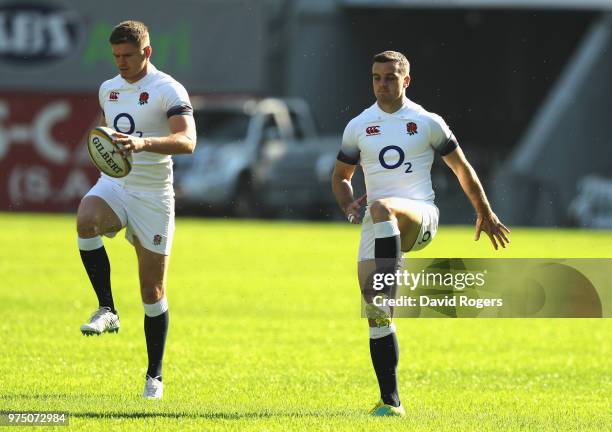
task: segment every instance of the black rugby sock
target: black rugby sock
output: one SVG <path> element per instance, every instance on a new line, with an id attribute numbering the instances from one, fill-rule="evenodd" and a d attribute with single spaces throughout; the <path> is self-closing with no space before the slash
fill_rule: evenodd
<path id="1" fill-rule="evenodd" d="M 401 240 L 400 233 L 396 225 L 389 221 L 374 224 L 375 237 L 374 246 L 374 253 L 376 273 L 382 274 L 395 273 L 401 256 Z M 393 295 L 393 290 L 395 283 L 391 286 L 387 286 L 386 295 Z"/>
<path id="2" fill-rule="evenodd" d="M 383 283 L 375 289 L 371 291 L 374 295 L 382 294 L 390 298 L 394 297 L 396 293 L 395 273 L 399 268 L 401 253 L 401 242 L 399 234 L 388 237 L 379 237 L 375 238 L 374 247 L 374 275 L 371 277 L 379 277 L 378 281 Z M 389 279 L 390 275 L 394 276 Z"/>
<path id="3" fill-rule="evenodd" d="M 370 339 L 370 349 L 371 357 L 378 381 L 382 400 L 386 404 L 391 405 L 396 407 L 400 405 L 397 382 L 396 371 L 399 358 L 399 352 L 397 339 L 394 332 L 384 337 L 376 339 Z"/>
<path id="4" fill-rule="evenodd" d="M 165 312 L 160 315 L 153 317 L 145 315 L 144 322 L 144 326 L 147 349 L 148 357 L 148 364 L 147 375 L 153 378 L 157 378 L 161 381 L 163 358 L 166 340 L 169 322 L 169 317 L 167 309 Z"/>
<path id="5" fill-rule="evenodd" d="M 80 250 L 80 255 L 84 266 L 97 296 L 100 307 L 108 307 L 114 314 L 116 312 L 112 295 L 110 273 L 110 263 L 104 246 L 93 250 Z"/>
<path id="6" fill-rule="evenodd" d="M 399 234 L 391 237 L 375 238 L 375 258 L 388 259 L 397 259 L 400 254 L 400 244 L 401 242 Z"/>

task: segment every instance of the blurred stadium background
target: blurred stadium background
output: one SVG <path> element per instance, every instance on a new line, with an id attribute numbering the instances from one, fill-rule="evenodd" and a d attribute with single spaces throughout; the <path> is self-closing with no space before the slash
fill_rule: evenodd
<path id="1" fill-rule="evenodd" d="M 111 27 L 121 20 L 135 17 L 147 23 L 153 35 L 153 64 L 175 76 L 194 96 L 198 110 L 200 154 L 191 161 L 176 159 L 178 214 L 332 218 L 338 217 L 329 188 L 329 176 L 345 122 L 373 102 L 369 74 L 371 54 L 388 48 L 403 51 L 411 61 L 413 79 L 408 96 L 446 118 L 486 186 L 498 213 L 509 225 L 612 227 L 612 174 L 609 113 L 612 105 L 611 2 L 606 0 L 244 0 L 176 1 L 170 10 L 164 1 L 131 2 L 108 0 L 104 3 L 63 0 L 0 1 L 0 6 L 0 211 L 74 212 L 79 200 L 97 178 L 84 149 L 84 135 L 98 118 L 97 86 L 116 73 L 107 41 Z M 442 223 L 469 223 L 473 213 L 449 170 L 437 160 L 433 174 Z"/>

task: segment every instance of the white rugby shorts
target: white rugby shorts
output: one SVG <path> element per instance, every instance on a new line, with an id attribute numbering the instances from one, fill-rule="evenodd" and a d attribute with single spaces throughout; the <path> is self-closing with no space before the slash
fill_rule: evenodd
<path id="1" fill-rule="evenodd" d="M 431 202 L 423 201 L 419 201 L 403 198 L 394 198 L 394 202 L 400 202 L 402 207 L 408 208 L 412 210 L 420 212 L 422 219 L 421 227 L 416 241 L 410 251 L 417 251 L 422 249 L 431 243 L 437 232 L 439 219 L 439 209 Z M 375 258 L 375 237 L 373 223 L 368 206 L 366 209 L 362 224 L 361 236 L 359 246 L 358 257 L 358 261 L 370 260 Z"/>
<path id="2" fill-rule="evenodd" d="M 170 254 L 175 227 L 174 197 L 172 192 L 143 192 L 126 189 L 121 185 L 101 177 L 85 196 L 96 196 L 104 200 L 111 208 L 121 221 L 121 226 L 126 228 L 125 238 L 133 245 L 133 237 L 136 236 L 142 246 L 153 252 L 164 255 Z M 114 237 L 117 233 L 106 233 L 106 237 Z"/>

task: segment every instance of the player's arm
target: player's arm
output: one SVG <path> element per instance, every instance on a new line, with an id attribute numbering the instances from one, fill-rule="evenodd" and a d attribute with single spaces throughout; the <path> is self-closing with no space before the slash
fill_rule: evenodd
<path id="1" fill-rule="evenodd" d="M 492 210 L 481 183 L 475 171 L 471 165 L 467 160 L 461 148 L 457 146 L 452 152 L 442 157 L 445 163 L 449 166 L 456 176 L 462 188 L 472 204 L 477 214 L 475 240 L 478 240 L 482 231 L 486 232 L 490 239 L 495 249 L 498 249 L 498 243 L 503 247 L 510 242 L 507 235 L 510 231 L 498 218 Z"/>
<path id="2" fill-rule="evenodd" d="M 354 129 L 354 122 L 350 121 L 343 133 L 341 146 L 332 175 L 332 190 L 338 204 L 350 223 L 356 224 L 360 224 L 360 208 L 366 201 L 367 197 L 365 194 L 356 200 L 354 199 L 351 181 L 360 158 L 360 151 Z"/>
<path id="3" fill-rule="evenodd" d="M 335 166 L 332 176 L 332 190 L 338 204 L 350 223 L 356 224 L 360 224 L 360 217 L 359 208 L 365 203 L 367 196 L 365 195 L 356 200 L 354 198 L 351 180 L 355 171 L 356 166 L 337 160 Z"/>
<path id="4" fill-rule="evenodd" d="M 128 135 L 117 132 L 113 134 L 114 142 L 123 146 L 123 152 L 128 154 L 144 151 L 168 155 L 193 153 L 196 145 L 196 130 L 193 116 L 189 115 L 173 115 L 168 120 L 171 133 L 167 136 L 163 137 L 148 137 L 142 138 Z"/>

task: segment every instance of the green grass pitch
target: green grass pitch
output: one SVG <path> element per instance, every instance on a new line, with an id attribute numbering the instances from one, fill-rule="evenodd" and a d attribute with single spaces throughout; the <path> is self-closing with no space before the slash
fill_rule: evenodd
<path id="1" fill-rule="evenodd" d="M 401 354 L 399 373 L 401 396 L 409 414 L 407 419 L 372 419 L 366 414 L 379 395 L 369 357 L 367 324 L 362 318 L 354 271 L 359 228 L 347 224 L 297 223 L 178 219 L 169 279 L 170 329 L 164 370 L 165 400 L 143 402 L 141 395 L 146 364 L 142 308 L 138 291 L 135 255 L 123 237 L 105 241 L 111 259 L 114 294 L 122 325 L 120 334 L 86 338 L 78 330 L 95 306 L 95 298 L 77 254 L 74 216 L 11 214 L 0 214 L 3 250 L 0 266 L 0 344 L 0 411 L 66 411 L 71 414 L 69 430 L 301 430 L 421 430 L 425 431 L 610 430 L 612 423 L 612 323 L 611 319 L 397 320 Z M 441 227 L 436 239 L 420 256 L 461 257 L 612 257 L 612 232 L 567 230 L 515 229 L 510 249 L 496 253 L 484 238 L 474 243 L 472 227 Z"/>

